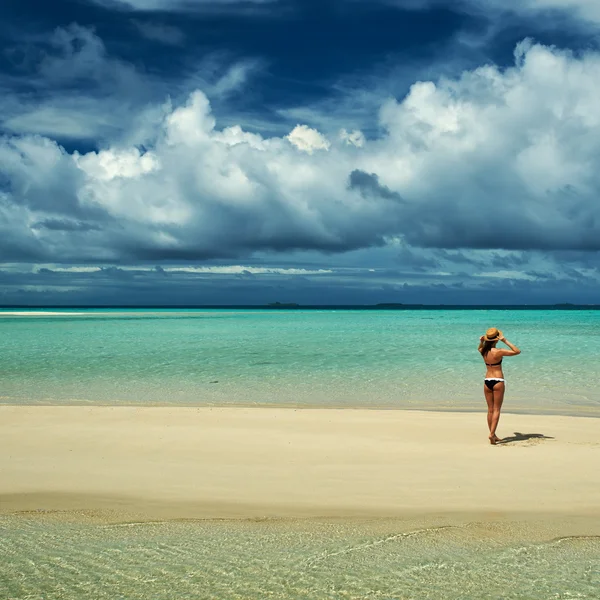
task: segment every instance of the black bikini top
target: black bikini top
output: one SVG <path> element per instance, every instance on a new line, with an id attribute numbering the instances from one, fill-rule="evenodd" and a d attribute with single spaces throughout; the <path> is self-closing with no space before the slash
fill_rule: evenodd
<path id="1" fill-rule="evenodd" d="M 502 362 L 502 357 L 499 362 L 495 363 L 488 363 L 485 361 L 485 357 L 484 356 L 484 361 L 487 367 L 488 366 L 500 366 Z"/>

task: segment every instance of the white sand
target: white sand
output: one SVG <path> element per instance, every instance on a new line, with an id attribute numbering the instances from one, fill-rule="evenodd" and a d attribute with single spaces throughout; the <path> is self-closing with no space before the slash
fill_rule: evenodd
<path id="1" fill-rule="evenodd" d="M 600 419 L 503 414 L 498 433 L 508 438 L 516 432 L 548 436 L 516 439 L 495 447 L 487 444 L 485 414 L 467 414 L 399 411 L 282 409 L 127 407 L 34 407 L 0 406 L 0 513 L 27 510 L 115 510 L 151 516 L 198 517 L 315 516 L 403 516 L 421 514 L 476 513 L 493 517 L 515 514 L 597 515 L 600 511 Z"/>
<path id="2" fill-rule="evenodd" d="M 86 313 L 72 312 L 62 312 L 40 311 L 0 311 L 0 317 L 5 316 L 66 316 L 83 315 Z"/>

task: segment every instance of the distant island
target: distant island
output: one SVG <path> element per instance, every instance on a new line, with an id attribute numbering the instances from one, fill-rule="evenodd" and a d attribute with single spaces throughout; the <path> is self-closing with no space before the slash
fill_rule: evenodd
<path id="1" fill-rule="evenodd" d="M 287 303 L 276 302 L 272 303 L 269 303 L 267 306 L 271 308 L 298 308 L 300 305 L 296 303 Z"/>
<path id="2" fill-rule="evenodd" d="M 600 310 L 600 304 L 576 304 L 570 303 L 517 305 L 488 304 L 490 305 L 427 304 L 383 303 L 367 305 L 335 304 L 306 304 L 276 302 L 267 304 L 163 304 L 159 305 L 149 304 L 142 305 L 132 304 L 73 304 L 51 305 L 0 305 L 0 311 L 25 310 L 37 311 L 50 310 L 97 309 L 139 309 L 143 310 L 154 309 L 187 310 L 212 309 L 242 309 L 263 310 L 276 308 L 283 309 L 324 310 L 347 310 L 351 311 L 362 310 L 584 310 Z"/>

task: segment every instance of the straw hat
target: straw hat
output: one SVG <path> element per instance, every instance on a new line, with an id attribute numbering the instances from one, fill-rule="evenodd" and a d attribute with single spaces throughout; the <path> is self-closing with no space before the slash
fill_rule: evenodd
<path id="1" fill-rule="evenodd" d="M 494 341 L 498 341 L 502 336 L 502 332 L 499 329 L 495 328 L 491 328 L 486 331 L 484 338 L 485 340 L 490 342 Z"/>

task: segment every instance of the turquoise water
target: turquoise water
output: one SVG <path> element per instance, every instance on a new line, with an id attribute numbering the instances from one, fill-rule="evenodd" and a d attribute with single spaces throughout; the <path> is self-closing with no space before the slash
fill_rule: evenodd
<path id="1" fill-rule="evenodd" d="M 468 523 L 457 526 L 409 526 L 402 522 L 219 521 L 105 524 L 64 522 L 56 518 L 31 515 L 0 517 L 0 598 L 14 600 L 174 599 L 278 599 L 495 600 L 599 599 L 600 595 L 600 537 L 593 535 L 564 535 L 550 527 L 528 523 Z"/>
<path id="2" fill-rule="evenodd" d="M 484 367 L 476 350 L 479 335 L 490 326 L 500 327 L 508 338 L 522 348 L 522 355 L 504 360 L 507 383 L 505 410 L 600 416 L 598 355 L 600 348 L 600 311 L 438 310 L 377 311 L 343 310 L 77 310 L 59 314 L 13 315 L 0 311 L 1 403 L 243 405 L 396 408 L 455 410 L 481 410 Z"/>

